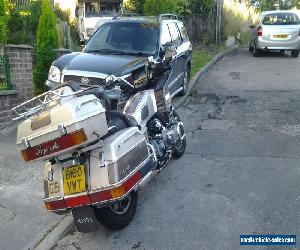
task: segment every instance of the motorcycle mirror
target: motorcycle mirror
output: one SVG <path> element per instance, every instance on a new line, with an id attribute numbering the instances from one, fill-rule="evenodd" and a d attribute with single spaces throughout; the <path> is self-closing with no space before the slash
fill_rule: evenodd
<path id="1" fill-rule="evenodd" d="M 105 78 L 106 83 L 110 83 L 115 81 L 116 77 L 112 75 L 108 76 Z"/>

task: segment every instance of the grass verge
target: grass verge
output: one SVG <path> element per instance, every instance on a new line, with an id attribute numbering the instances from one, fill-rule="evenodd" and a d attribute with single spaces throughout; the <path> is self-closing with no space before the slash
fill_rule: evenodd
<path id="1" fill-rule="evenodd" d="M 192 63 L 191 72 L 191 77 L 195 76 L 197 72 L 211 60 L 217 54 L 224 50 L 225 50 L 225 45 L 218 46 L 210 45 L 212 46 L 200 45 L 195 45 L 193 49 Z"/>

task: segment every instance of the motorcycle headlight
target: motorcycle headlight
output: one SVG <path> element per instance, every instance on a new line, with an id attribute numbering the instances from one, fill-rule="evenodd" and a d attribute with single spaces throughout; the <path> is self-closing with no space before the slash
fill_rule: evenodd
<path id="1" fill-rule="evenodd" d="M 51 66 L 49 71 L 48 80 L 59 83 L 61 79 L 61 73 L 60 69 L 55 66 Z"/>

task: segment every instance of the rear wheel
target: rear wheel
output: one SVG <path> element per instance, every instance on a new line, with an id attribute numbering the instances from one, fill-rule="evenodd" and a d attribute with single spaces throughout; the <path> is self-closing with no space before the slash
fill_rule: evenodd
<path id="1" fill-rule="evenodd" d="M 130 224 L 135 214 L 137 205 L 138 196 L 137 192 L 132 192 L 130 195 L 123 200 L 118 202 L 113 205 L 107 207 L 101 208 L 97 208 L 95 209 L 97 218 L 100 223 L 107 228 L 111 230 L 120 230 L 124 228 Z"/>
<path id="2" fill-rule="evenodd" d="M 299 50 L 292 50 L 291 52 L 291 56 L 295 58 L 299 56 Z"/>

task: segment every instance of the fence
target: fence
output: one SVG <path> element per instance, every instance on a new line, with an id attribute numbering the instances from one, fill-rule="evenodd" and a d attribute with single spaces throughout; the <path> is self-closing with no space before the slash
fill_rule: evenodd
<path id="1" fill-rule="evenodd" d="M 16 9 L 25 9 L 29 7 L 31 3 L 31 0 L 10 0 L 10 2 L 16 5 Z"/>
<path id="2" fill-rule="evenodd" d="M 187 17 L 183 19 L 185 26 L 187 29 L 190 39 L 193 43 L 214 43 L 215 41 L 216 19 L 214 12 L 211 13 L 198 15 L 194 15 Z"/>
<path id="3" fill-rule="evenodd" d="M 6 90 L 11 89 L 11 82 L 10 71 L 10 67 L 9 60 L 6 54 L 1 55 L 0 53 L 0 90 Z"/>

